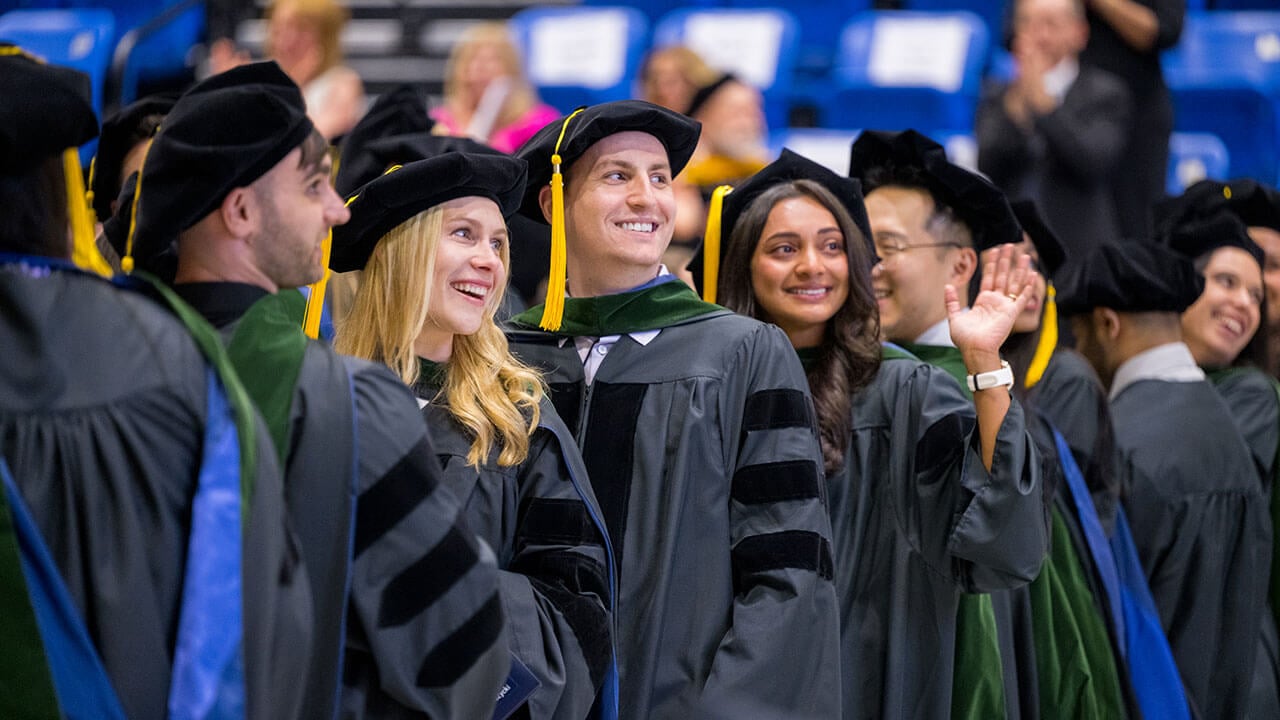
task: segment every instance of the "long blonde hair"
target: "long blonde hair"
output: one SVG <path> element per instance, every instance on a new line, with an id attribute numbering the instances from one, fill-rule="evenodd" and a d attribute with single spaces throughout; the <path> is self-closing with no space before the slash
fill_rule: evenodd
<path id="1" fill-rule="evenodd" d="M 487 45 L 496 48 L 505 72 L 512 84 L 510 91 L 495 121 L 493 131 L 517 121 L 540 102 L 536 91 L 528 81 L 524 72 L 522 58 L 504 22 L 481 22 L 467 29 L 453 46 L 447 61 L 444 86 L 444 99 L 451 112 L 457 116 L 459 109 L 464 109 L 468 115 L 472 114 L 481 98 L 468 96 L 462 78 L 463 71 L 480 48 Z"/>
<path id="2" fill-rule="evenodd" d="M 363 271 L 351 312 L 339 325 L 334 345 L 338 352 L 385 363 L 408 385 L 415 385 L 419 375 L 419 364 L 413 343 L 429 316 L 429 303 L 437 246 L 443 227 L 443 206 L 435 206 L 398 225 L 378 241 Z M 539 402 L 545 393 L 540 375 L 511 356 L 505 335 L 493 320 L 503 294 L 503 288 L 495 288 L 489 299 L 480 329 L 472 335 L 455 335 L 441 390 L 437 397 L 443 399 L 451 414 L 473 437 L 467 463 L 477 467 L 488 458 L 495 443 L 500 446 L 498 465 L 518 465 L 528 455 L 529 439 L 540 418 Z M 504 242 L 501 254 L 504 267 L 509 265 L 509 249 Z"/>

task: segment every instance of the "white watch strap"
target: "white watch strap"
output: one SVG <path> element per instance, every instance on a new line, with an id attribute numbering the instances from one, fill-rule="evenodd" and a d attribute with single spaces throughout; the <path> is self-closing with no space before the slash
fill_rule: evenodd
<path id="1" fill-rule="evenodd" d="M 972 393 L 1001 386 L 1011 388 L 1014 384 L 1014 378 L 1012 370 L 1008 362 L 1001 360 L 1001 367 L 997 370 L 967 375 L 967 386 Z"/>

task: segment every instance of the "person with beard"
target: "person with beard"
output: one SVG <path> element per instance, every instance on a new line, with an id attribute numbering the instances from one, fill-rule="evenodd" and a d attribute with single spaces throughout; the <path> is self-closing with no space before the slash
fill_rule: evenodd
<path id="1" fill-rule="evenodd" d="M 175 103 L 143 162 L 134 201 L 136 220 L 122 264 L 162 272 L 173 266 L 173 290 L 218 329 L 247 390 L 264 417 L 285 473 L 286 501 L 314 593 L 312 663 L 304 678 L 304 717 L 332 716 L 338 708 L 340 684 L 344 711 L 368 717 L 394 713 L 386 698 L 438 717 L 475 718 L 490 713 L 510 664 L 492 551 L 479 542 L 460 519 L 458 502 L 443 484 L 439 461 L 411 394 L 384 366 L 338 355 L 326 343 L 307 338 L 302 331 L 304 298 L 292 289 L 317 281 L 323 273 L 322 245 L 331 227 L 345 222 L 350 214 L 330 183 L 329 148 L 308 117 L 300 90 L 273 61 L 240 66 L 195 85 Z M 375 670 L 343 677 L 343 655 L 374 659 Z"/>
<path id="2" fill-rule="evenodd" d="M 1041 510 L 1021 410 L 1002 383 L 986 386 L 970 400 L 946 372 L 881 341 L 871 277 L 874 254 L 858 181 L 840 176 L 785 149 L 779 159 L 725 196 L 722 228 L 730 240 L 724 246 L 716 298 L 732 310 L 782 327 L 802 361 L 815 399 L 830 500 L 837 593 L 841 614 L 842 718 L 946 717 L 951 711 L 958 606 L 962 595 L 1027 584 L 1039 573 L 1044 544 Z M 973 376 L 999 367 L 998 347 L 1027 299 L 1026 267 L 1012 267 L 1012 247 L 990 265 L 987 284 L 970 312 L 961 312 L 957 292 L 950 291 L 949 327 Z"/>
<path id="3" fill-rule="evenodd" d="M 1125 495 L 1123 503 L 1150 588 L 1194 712 L 1204 718 L 1238 718 L 1248 714 L 1266 587 L 1260 580 L 1269 571 L 1270 529 L 1266 496 L 1249 449 L 1227 407 L 1183 341 L 1181 314 L 1199 298 L 1205 285 L 1189 259 L 1156 244 L 1111 241 L 1065 270 L 1058 307 L 1071 321 L 1078 350 L 1090 361 L 1108 389 Z"/>
<path id="4" fill-rule="evenodd" d="M 212 329 L 179 302 L 166 306 L 147 283 L 121 279 L 111 282 L 72 263 L 73 245 L 93 244 L 80 178 L 79 147 L 97 134 L 88 75 L 39 61 L 14 45 L 0 46 L 0 129 L 0 570 L 5 649 L 0 664 L 0 717 L 169 718 L 174 708 L 263 717 L 296 717 L 302 697 L 293 680 L 307 670 L 311 594 L 287 523 L 280 472 L 268 437 Z"/>

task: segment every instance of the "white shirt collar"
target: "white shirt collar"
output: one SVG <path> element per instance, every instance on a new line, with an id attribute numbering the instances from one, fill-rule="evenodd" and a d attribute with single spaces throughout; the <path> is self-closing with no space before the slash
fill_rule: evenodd
<path id="1" fill-rule="evenodd" d="M 1141 380 L 1155 380 L 1165 382 L 1193 382 L 1206 380 L 1205 374 L 1197 365 L 1188 347 L 1182 342 L 1172 342 L 1149 349 L 1130 358 L 1116 370 L 1109 393 L 1109 399 L 1113 400 L 1130 385 Z"/>
<path id="2" fill-rule="evenodd" d="M 927 329 L 915 340 L 913 344 L 954 347 L 951 337 L 948 317 L 943 319 Z"/>
<path id="3" fill-rule="evenodd" d="M 1066 57 L 1043 75 L 1043 85 L 1045 92 L 1054 98 L 1059 105 L 1063 102 L 1066 93 L 1079 75 L 1079 63 L 1075 57 Z"/>

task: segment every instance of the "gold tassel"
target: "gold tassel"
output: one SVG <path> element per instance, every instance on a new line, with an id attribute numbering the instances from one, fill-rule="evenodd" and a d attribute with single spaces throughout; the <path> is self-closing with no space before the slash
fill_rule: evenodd
<path id="1" fill-rule="evenodd" d="M 330 228 L 322 244 L 322 261 L 323 273 L 321 279 L 309 286 L 309 292 L 303 322 L 304 333 L 311 339 L 317 339 L 319 335 L 319 329 L 327 288 L 327 284 L 332 274 L 329 268 L 332 243 L 332 228 Z M 337 170 L 337 154 L 334 148 L 330 148 L 330 154 L 333 159 L 333 163 L 331 167 L 331 179 L 336 178 Z M 345 207 L 349 207 L 360 195 L 355 194 L 345 201 Z M 388 173 L 401 166 L 397 165 L 386 171 Z"/>
<path id="2" fill-rule="evenodd" d="M 1058 342 L 1058 322 L 1056 306 L 1056 290 L 1051 283 L 1047 285 L 1045 309 L 1042 318 L 1040 339 L 1024 380 L 1024 387 L 1030 389 L 1040 381 L 1055 350 Z"/>
<path id="3" fill-rule="evenodd" d="M 85 193 L 78 152 L 77 148 L 69 148 L 63 151 L 63 165 L 68 211 L 72 234 L 72 262 L 82 269 L 106 277 L 113 276 L 113 271 L 97 249 L 94 232 Z"/>
<path id="4" fill-rule="evenodd" d="M 734 189 L 729 185 L 721 185 L 715 188 L 710 199 L 703 246 L 704 265 L 703 270 L 703 299 L 709 303 L 715 303 L 717 298 L 718 273 L 720 261 L 723 198 Z"/>
<path id="5" fill-rule="evenodd" d="M 135 264 L 132 256 L 139 203 L 141 195 L 143 175 L 146 165 L 146 161 L 155 138 L 159 135 L 161 128 L 157 127 L 151 142 L 147 143 L 139 167 L 133 200 L 130 209 L 130 221 L 125 246 L 125 252 L 121 260 L 121 270 L 127 274 L 132 272 Z"/>
<path id="6" fill-rule="evenodd" d="M 543 314 L 539 324 L 542 329 L 550 331 L 559 330 L 562 324 L 567 278 L 567 244 L 565 222 L 563 179 L 561 169 L 562 159 L 559 153 L 569 122 L 586 108 L 579 108 L 565 118 L 551 158 L 552 174 L 550 183 L 552 204 L 551 233 L 551 260 Z"/>
<path id="7" fill-rule="evenodd" d="M 87 188 L 85 194 L 87 204 L 93 213 L 93 219 L 99 222 L 105 222 L 106 218 L 97 218 L 94 206 L 95 198 L 95 194 L 93 190 L 94 181 L 97 170 L 96 165 L 97 153 L 91 159 L 89 168 Z"/>

